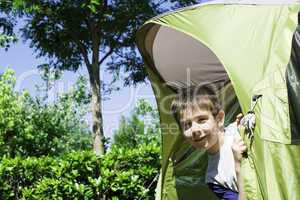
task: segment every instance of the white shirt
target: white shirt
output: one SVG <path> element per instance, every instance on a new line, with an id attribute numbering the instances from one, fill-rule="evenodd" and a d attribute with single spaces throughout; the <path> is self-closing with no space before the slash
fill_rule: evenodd
<path id="1" fill-rule="evenodd" d="M 225 128 L 224 138 L 224 142 L 222 146 L 220 148 L 218 153 L 211 155 L 209 153 L 208 160 L 208 164 L 206 176 L 206 183 L 211 183 L 215 184 L 220 185 L 233 191 L 238 192 L 237 182 L 237 178 L 235 170 L 235 165 L 234 158 L 232 150 L 232 145 L 235 137 L 239 137 L 239 134 L 236 123 L 231 124 Z"/>

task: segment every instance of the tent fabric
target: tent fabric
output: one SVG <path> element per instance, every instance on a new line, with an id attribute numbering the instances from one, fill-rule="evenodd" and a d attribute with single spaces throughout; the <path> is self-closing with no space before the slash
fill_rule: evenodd
<path id="1" fill-rule="evenodd" d="M 161 67 L 156 68 L 161 76 L 167 84 L 174 88 L 181 88 L 186 87 L 186 83 L 196 84 L 201 83 L 212 84 L 222 86 L 229 82 L 229 78 L 224 68 L 212 51 L 200 42 L 185 34 L 168 27 L 162 26 L 159 29 L 153 42 L 153 49 L 152 56 L 154 58 L 154 65 Z M 201 56 L 202 60 L 199 60 L 199 56 Z M 186 60 L 190 60 L 187 64 Z"/>
<path id="2" fill-rule="evenodd" d="M 300 139 L 300 100 L 299 102 L 300 96 L 300 26 L 298 21 L 298 25 L 292 41 L 292 49 L 290 61 L 287 67 L 286 74 L 287 87 L 288 91 L 289 101 L 289 107 L 291 126 L 290 124 L 291 130 L 291 135 L 293 144 L 294 143 L 299 143 Z M 299 15 L 298 18 L 299 20 Z"/>
<path id="3" fill-rule="evenodd" d="M 172 11 L 161 14 L 152 19 L 153 20 L 160 18 L 171 13 L 177 12 L 181 12 L 182 10 L 193 9 L 207 5 L 213 5 L 217 4 L 228 5 L 290 5 L 299 4 L 300 2 L 300 0 L 208 0 L 208 1 L 187 7 L 179 9 L 175 10 L 177 11 Z"/>
<path id="4" fill-rule="evenodd" d="M 297 1 L 270 1 L 267 5 L 266 1 L 251 1 L 255 5 L 248 5 L 249 1 L 215 1 L 203 5 L 190 7 L 162 15 L 147 22 L 140 30 L 137 37 L 137 43 L 146 65 L 158 105 L 162 127 L 162 168 L 157 199 L 214 199 L 213 195 L 206 187 L 203 179 L 206 169 L 207 153 L 194 149 L 184 142 L 176 121 L 169 112 L 170 105 L 177 89 L 185 85 L 215 84 L 226 110 L 226 119 L 229 123 L 240 109 L 245 114 L 249 109 L 251 100 L 254 95 L 261 94 L 262 96 L 254 110 L 257 117 L 257 124 L 255 128 L 253 141 L 245 137 L 248 148 L 248 158 L 242 162 L 242 171 L 244 175 L 244 188 L 247 199 L 293 200 L 300 199 L 300 156 L 300 147 L 298 143 L 299 134 L 299 113 L 297 109 L 300 103 L 299 96 L 299 83 L 298 46 L 297 18 L 300 6 Z M 191 73 L 187 73 L 187 69 L 191 69 Z"/>

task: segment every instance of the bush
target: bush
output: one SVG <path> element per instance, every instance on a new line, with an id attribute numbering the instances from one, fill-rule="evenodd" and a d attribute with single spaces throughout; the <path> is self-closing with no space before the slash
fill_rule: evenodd
<path id="1" fill-rule="evenodd" d="M 92 145 L 92 136 L 88 126 L 84 119 L 87 112 L 88 97 L 84 94 L 85 88 L 85 80 L 79 79 L 74 88 L 71 92 L 62 95 L 55 101 L 51 104 L 46 104 L 42 98 L 32 98 L 27 91 L 19 92 L 14 91 L 16 79 L 12 70 L 7 70 L 0 78 L 0 156 L 8 156 L 12 157 L 19 156 L 30 156 L 57 155 L 74 150 L 83 150 L 90 149 Z"/>
<path id="2" fill-rule="evenodd" d="M 93 152 L 73 152 L 60 157 L 42 157 L 38 158 L 32 157 L 24 159 L 19 157 L 13 158 L 3 158 L 0 165 L 0 200 L 17 199 L 54 199 L 98 199 L 102 198 L 111 199 L 133 200 L 138 199 L 154 199 L 154 192 L 156 185 L 156 180 L 149 189 L 147 188 L 156 176 L 160 167 L 159 148 L 155 143 L 146 145 L 140 145 L 135 149 L 113 148 L 105 155 L 101 157 L 96 157 Z"/>

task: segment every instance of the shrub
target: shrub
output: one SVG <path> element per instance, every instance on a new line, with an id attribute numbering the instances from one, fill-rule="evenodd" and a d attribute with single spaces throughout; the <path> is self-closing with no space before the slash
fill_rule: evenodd
<path id="1" fill-rule="evenodd" d="M 92 140 L 92 136 L 87 123 L 83 120 L 87 110 L 88 98 L 85 94 L 85 80 L 79 79 L 74 88 L 71 92 L 62 95 L 55 101 L 51 104 L 46 104 L 42 98 L 32 98 L 27 91 L 19 92 L 14 91 L 16 79 L 12 70 L 7 70 L 0 78 L 0 156 L 8 156 L 12 157 L 19 156 L 30 156 L 57 155 L 75 150 L 85 150 L 91 148 Z"/>
<path id="2" fill-rule="evenodd" d="M 156 185 L 156 180 L 149 189 L 148 187 L 156 176 L 160 167 L 159 148 L 156 143 L 147 145 L 138 145 L 136 149 L 112 148 L 106 155 L 99 157 L 95 156 L 93 152 L 86 151 L 82 152 L 73 152 L 60 157 L 49 157 L 45 156 L 40 158 L 32 157 L 24 159 L 20 157 L 13 158 L 3 158 L 0 164 L 0 200 L 19 199 L 54 199 L 97 199 L 104 198 L 109 199 L 136 200 L 142 197 L 141 199 L 153 199 Z"/>

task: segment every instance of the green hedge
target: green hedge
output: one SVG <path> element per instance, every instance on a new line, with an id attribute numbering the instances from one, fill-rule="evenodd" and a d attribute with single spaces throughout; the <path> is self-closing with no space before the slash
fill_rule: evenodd
<path id="1" fill-rule="evenodd" d="M 18 157 L 14 158 L 2 158 L 0 165 L 0 200 L 13 199 L 47 199 L 51 200 L 62 199 L 109 199 L 116 200 L 120 199 L 124 200 L 145 199 L 154 199 L 154 195 L 156 182 L 147 190 L 148 187 L 156 176 L 160 167 L 159 148 L 156 144 L 151 145 L 139 145 L 137 149 L 112 148 L 107 154 L 101 157 L 97 157 L 91 152 L 75 152 L 59 157 L 43 157 L 37 158 L 33 157 L 25 158 Z"/>

